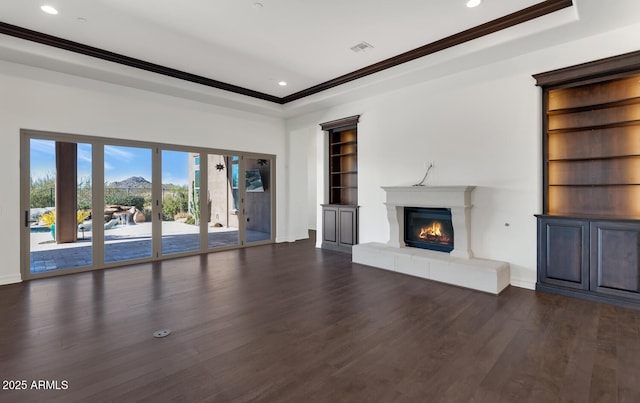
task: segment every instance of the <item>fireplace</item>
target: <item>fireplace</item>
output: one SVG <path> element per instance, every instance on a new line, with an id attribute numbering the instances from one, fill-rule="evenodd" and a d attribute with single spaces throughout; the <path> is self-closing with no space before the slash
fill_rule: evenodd
<path id="1" fill-rule="evenodd" d="M 419 277 L 497 294 L 510 284 L 510 271 L 508 263 L 474 258 L 471 248 L 470 224 L 471 220 L 471 196 L 474 186 L 400 186 L 398 187 L 382 187 L 386 194 L 385 204 L 389 223 L 389 240 L 386 244 L 373 242 L 354 245 L 352 251 L 353 262 Z M 427 238 L 431 237 L 435 244 L 443 246 L 444 240 L 435 237 L 438 232 L 438 228 L 429 228 L 432 221 L 440 221 L 439 233 L 450 231 L 450 243 L 446 249 L 450 253 L 439 253 L 415 247 L 407 247 L 407 227 L 426 227 L 423 236 Z M 414 218 L 406 219 L 406 213 L 416 210 L 418 215 Z M 419 231 L 416 242 L 423 242 Z"/>
<path id="2" fill-rule="evenodd" d="M 405 245 L 407 246 L 446 252 L 451 252 L 454 248 L 454 239 L 451 210 L 444 208 L 430 208 L 404 207 L 404 237 Z"/>

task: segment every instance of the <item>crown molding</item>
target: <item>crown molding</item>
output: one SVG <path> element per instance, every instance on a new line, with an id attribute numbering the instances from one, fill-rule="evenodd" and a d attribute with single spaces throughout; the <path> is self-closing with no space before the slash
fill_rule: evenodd
<path id="1" fill-rule="evenodd" d="M 26 40 L 73 52 L 115 63 L 187 81 L 244 95 L 259 99 L 277 103 L 282 103 L 281 98 L 242 87 L 182 71 L 98 48 L 50 35 L 9 24 L 0 21 L 0 33 Z"/>
<path id="2" fill-rule="evenodd" d="M 279 97 L 164 66 L 50 35 L 13 25 L 0 21 L 0 33 L 26 40 L 81 54 L 167 76 L 279 104 L 285 104 L 338 86 L 399 65 L 464 43 L 517 25 L 574 5 L 572 0 L 546 0 L 532 6 L 420 47 L 322 83 L 284 97 Z"/>
<path id="3" fill-rule="evenodd" d="M 348 117 L 339 119 L 319 124 L 323 131 L 327 131 L 336 129 L 341 128 L 339 129 L 344 129 L 354 127 L 358 124 L 360 115 L 356 115 Z"/>
<path id="4" fill-rule="evenodd" d="M 536 80 L 536 86 L 549 87 L 559 85 L 567 86 L 576 83 L 585 84 L 587 80 L 592 81 L 596 81 L 604 77 L 610 79 L 614 76 L 640 72 L 640 51 L 633 52 L 597 60 L 551 71 L 532 75 Z"/>
<path id="5" fill-rule="evenodd" d="M 346 83 L 393 67 L 470 41 L 557 11 L 573 5 L 573 0 L 547 0 L 519 11 L 491 21 L 431 43 L 355 71 L 331 80 L 284 97 L 283 103 L 294 101 Z"/>

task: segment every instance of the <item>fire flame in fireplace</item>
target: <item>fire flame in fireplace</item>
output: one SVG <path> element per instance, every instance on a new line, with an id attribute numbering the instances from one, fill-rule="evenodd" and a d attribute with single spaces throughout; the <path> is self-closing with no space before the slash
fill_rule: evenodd
<path id="1" fill-rule="evenodd" d="M 430 226 L 421 228 L 420 231 L 419 238 L 424 239 L 425 239 L 431 236 L 432 237 L 438 237 L 442 236 L 442 226 L 440 222 L 433 222 Z"/>
<path id="2" fill-rule="evenodd" d="M 420 228 L 420 231 L 418 235 L 419 239 L 424 239 L 429 241 L 450 242 L 450 235 L 444 232 L 442 224 L 438 221 L 434 221 L 428 226 Z"/>

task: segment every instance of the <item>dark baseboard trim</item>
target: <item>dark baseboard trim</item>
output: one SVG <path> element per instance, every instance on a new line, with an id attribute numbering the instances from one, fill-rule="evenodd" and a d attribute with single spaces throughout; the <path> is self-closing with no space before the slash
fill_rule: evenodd
<path id="1" fill-rule="evenodd" d="M 540 291 L 570 297 L 577 298 L 594 302 L 598 302 L 623 307 L 625 308 L 640 309 L 640 301 L 622 297 L 613 297 L 601 294 L 595 294 L 595 292 L 579 290 L 556 286 L 551 286 L 536 282 L 536 291 Z"/>
<path id="2" fill-rule="evenodd" d="M 321 246 L 322 249 L 345 253 L 352 254 L 352 248 L 351 246 L 341 245 L 336 245 L 323 242 Z"/>

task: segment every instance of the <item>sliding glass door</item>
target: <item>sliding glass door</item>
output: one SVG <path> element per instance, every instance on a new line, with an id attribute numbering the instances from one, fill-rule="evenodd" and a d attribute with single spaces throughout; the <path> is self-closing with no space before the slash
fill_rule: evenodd
<path id="1" fill-rule="evenodd" d="M 265 158 L 245 158 L 245 164 L 246 168 L 245 177 L 245 205 L 246 239 L 247 243 L 255 243 L 269 241 L 272 239 L 272 187 L 271 172 L 272 160 Z"/>
<path id="2" fill-rule="evenodd" d="M 223 248 L 237 246 L 241 243 L 239 223 L 240 212 L 239 181 L 239 156 L 208 154 L 207 197 L 207 249 Z"/>
<path id="3" fill-rule="evenodd" d="M 102 211 L 97 211 L 93 221 L 94 226 L 103 225 L 104 231 L 104 263 L 110 263 L 149 258 L 153 255 L 152 244 L 152 225 L 150 212 L 152 203 L 152 149 L 148 148 L 108 145 L 104 145 L 104 207 Z"/>
<path id="4" fill-rule="evenodd" d="M 24 230 L 27 234 L 26 248 L 29 252 L 28 272 L 32 274 L 50 272 L 65 269 L 91 266 L 93 262 L 92 257 L 92 238 L 90 229 L 86 229 L 84 225 L 91 215 L 92 195 L 91 185 L 92 155 L 92 144 L 44 139 L 28 139 L 28 174 L 22 174 L 27 176 L 28 189 L 24 211 Z"/>
<path id="5" fill-rule="evenodd" d="M 23 131 L 21 141 L 21 169 L 21 202 L 24 212 L 21 235 L 22 271 L 24 278 L 42 277 L 58 271 L 79 271 L 161 259 L 165 256 L 178 256 L 273 242 L 274 196 L 274 156 L 215 151 L 209 149 L 29 131 Z"/>
<path id="6" fill-rule="evenodd" d="M 200 250 L 200 224 L 202 215 L 200 205 L 200 154 L 182 151 L 162 150 L 162 190 L 161 201 L 162 211 L 161 215 L 162 223 L 162 254 L 165 255 Z"/>

